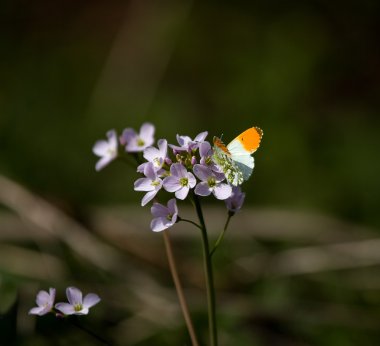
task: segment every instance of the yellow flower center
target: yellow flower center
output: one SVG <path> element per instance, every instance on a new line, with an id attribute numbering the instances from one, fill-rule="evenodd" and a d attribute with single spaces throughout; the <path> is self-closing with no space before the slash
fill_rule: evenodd
<path id="1" fill-rule="evenodd" d="M 83 309 L 83 305 L 78 303 L 79 304 L 75 304 L 74 306 L 74 310 L 77 312 L 82 310 Z"/>
<path id="2" fill-rule="evenodd" d="M 182 187 L 187 186 L 188 184 L 188 178 L 184 177 L 180 178 L 179 182 Z"/>

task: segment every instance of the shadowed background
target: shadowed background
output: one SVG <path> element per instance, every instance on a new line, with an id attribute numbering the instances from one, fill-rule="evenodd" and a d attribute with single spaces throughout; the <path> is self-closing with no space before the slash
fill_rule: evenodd
<path id="1" fill-rule="evenodd" d="M 95 141 L 105 137 L 105 131 L 114 128 L 120 133 L 126 126 L 138 129 L 145 120 L 156 124 L 156 139 L 163 138 L 174 144 L 176 133 L 193 136 L 206 129 L 211 137 L 222 135 L 226 143 L 249 126 L 260 126 L 264 131 L 262 145 L 255 155 L 256 166 L 252 178 L 242 186 L 247 195 L 244 210 L 233 218 L 229 232 L 215 258 L 218 313 L 221 345 L 373 345 L 380 342 L 378 323 L 380 318 L 379 157 L 379 27 L 377 2 L 281 1 L 257 2 L 197 1 L 111 1 L 7 1 L 1 4 L 0 123 L 0 344 L 41 345 L 94 344 L 91 338 L 63 322 L 47 317 L 35 319 L 26 315 L 38 290 L 56 286 L 62 301 L 66 286 L 75 285 L 86 291 L 97 292 L 104 300 L 82 322 L 122 345 L 169 345 L 190 344 L 175 296 L 160 234 L 149 232 L 150 207 L 139 208 L 141 194 L 132 190 L 138 174 L 118 161 L 97 174 L 94 169 L 96 157 L 90 152 Z M 201 339 L 206 343 L 206 316 L 200 240 L 198 232 L 180 223 L 170 231 L 182 277 Z M 205 206 L 212 239 L 217 236 L 226 218 L 224 205 L 209 198 Z M 185 215 L 194 218 L 190 203 L 179 204 Z"/>

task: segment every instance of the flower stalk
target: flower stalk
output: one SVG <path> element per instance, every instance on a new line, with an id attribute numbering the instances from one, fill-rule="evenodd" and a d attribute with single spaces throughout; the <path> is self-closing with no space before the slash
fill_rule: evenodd
<path id="1" fill-rule="evenodd" d="M 163 233 L 164 242 L 170 269 L 172 275 L 178 298 L 181 308 L 191 340 L 193 346 L 197 346 L 199 345 L 193 324 L 190 315 L 187 303 L 184 294 L 182 286 L 179 277 L 175 261 L 173 253 L 169 236 L 169 232 L 165 230 L 161 233 Z"/>
<path id="2" fill-rule="evenodd" d="M 209 248 L 209 244 L 207 230 L 205 222 L 201 205 L 197 195 L 194 193 L 192 194 L 195 207 L 199 220 L 201 227 L 202 241 L 203 249 L 204 265 L 206 285 L 207 295 L 208 314 L 209 326 L 209 330 L 210 346 L 217 346 L 218 344 L 217 332 L 216 317 L 215 292 L 213 276 L 212 260 Z"/>
<path id="3" fill-rule="evenodd" d="M 210 253 L 210 257 L 212 257 L 212 256 L 220 244 L 224 237 L 229 224 L 231 217 L 235 214 L 229 211 L 228 216 L 223 230 L 216 241 L 213 248 Z"/>

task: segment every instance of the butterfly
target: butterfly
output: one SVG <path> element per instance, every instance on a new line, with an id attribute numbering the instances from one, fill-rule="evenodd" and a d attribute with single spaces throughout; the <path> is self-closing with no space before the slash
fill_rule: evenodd
<path id="1" fill-rule="evenodd" d="M 235 186 L 241 185 L 245 181 L 251 176 L 254 166 L 254 159 L 251 155 L 258 149 L 264 132 L 259 127 L 251 127 L 243 132 L 234 139 L 226 146 L 219 137 L 213 137 L 214 147 L 213 160 L 222 170 L 225 175 L 228 182 Z"/>

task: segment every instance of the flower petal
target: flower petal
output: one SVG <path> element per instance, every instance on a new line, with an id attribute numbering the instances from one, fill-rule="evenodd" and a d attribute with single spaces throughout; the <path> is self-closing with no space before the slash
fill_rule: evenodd
<path id="1" fill-rule="evenodd" d="M 148 178 L 140 178 L 136 180 L 134 184 L 134 190 L 137 191 L 151 191 L 155 190 L 155 188 L 152 184 L 152 180 Z"/>
<path id="2" fill-rule="evenodd" d="M 101 299 L 100 298 L 97 294 L 92 293 L 88 293 L 84 298 L 83 303 L 83 307 L 86 308 L 90 308 L 100 302 Z"/>
<path id="3" fill-rule="evenodd" d="M 108 139 L 109 146 L 113 148 L 117 148 L 118 145 L 117 134 L 115 130 L 111 130 L 107 132 L 106 135 Z"/>
<path id="4" fill-rule="evenodd" d="M 95 170 L 98 171 L 99 171 L 109 164 L 113 159 L 113 157 L 109 156 L 105 156 L 98 160 L 98 161 L 95 166 Z"/>
<path id="5" fill-rule="evenodd" d="M 60 311 L 64 314 L 66 315 L 70 315 L 75 314 L 75 311 L 74 306 L 68 303 L 62 303 L 64 302 L 55 304 L 55 308 Z"/>
<path id="6" fill-rule="evenodd" d="M 166 191 L 170 192 L 174 192 L 178 190 L 181 186 L 177 177 L 169 176 L 170 177 L 166 177 L 163 181 L 163 186 Z"/>
<path id="7" fill-rule="evenodd" d="M 153 162 L 153 160 L 161 156 L 160 150 L 154 147 L 149 147 L 144 150 L 143 156 L 147 161 L 152 162 Z"/>
<path id="8" fill-rule="evenodd" d="M 153 125 L 150 123 L 143 123 L 140 129 L 140 135 L 141 139 L 145 142 L 145 146 L 148 147 L 152 145 L 154 141 L 154 133 L 155 129 Z"/>
<path id="9" fill-rule="evenodd" d="M 210 188 L 209 187 L 207 183 L 208 182 L 201 182 L 200 184 L 199 182 L 195 188 L 194 193 L 197 195 L 203 196 L 207 196 L 211 194 Z"/>
<path id="10" fill-rule="evenodd" d="M 75 315 L 87 315 L 89 311 L 89 309 L 85 307 L 84 306 L 81 310 L 77 311 L 74 312 Z"/>
<path id="11" fill-rule="evenodd" d="M 212 155 L 212 151 L 210 143 L 206 141 L 199 144 L 199 153 L 201 157 L 207 157 Z"/>
<path id="12" fill-rule="evenodd" d="M 185 167 L 180 163 L 174 163 L 176 164 L 172 164 L 172 165 L 170 168 L 171 175 L 177 177 L 186 177 L 187 171 Z"/>
<path id="13" fill-rule="evenodd" d="M 36 298 L 36 302 L 38 306 L 42 306 L 48 303 L 50 297 L 48 292 L 46 291 L 43 290 L 39 291 Z"/>
<path id="14" fill-rule="evenodd" d="M 74 287 L 68 287 L 66 290 L 66 292 L 67 298 L 71 305 L 75 305 L 82 304 L 82 293 L 78 288 Z"/>
<path id="15" fill-rule="evenodd" d="M 167 155 L 167 149 L 168 145 L 167 140 L 163 139 L 160 139 L 157 144 L 158 144 L 158 147 L 160 152 L 160 156 L 164 159 Z"/>
<path id="16" fill-rule="evenodd" d="M 169 215 L 170 211 L 168 208 L 163 205 L 159 203 L 153 203 L 153 204 L 151 208 L 151 212 L 153 216 L 157 218 L 158 217 L 166 217 Z"/>
<path id="17" fill-rule="evenodd" d="M 159 190 L 153 190 L 155 191 L 150 191 L 146 193 L 142 199 L 141 204 L 141 206 L 145 206 L 148 203 L 154 198 L 158 191 Z"/>
<path id="18" fill-rule="evenodd" d="M 120 141 L 121 145 L 125 145 L 131 141 L 132 139 L 136 138 L 137 135 L 134 129 L 130 128 L 125 128 L 127 129 L 124 129 L 121 136 L 120 137 Z"/>
<path id="19" fill-rule="evenodd" d="M 209 132 L 205 131 L 200 133 L 194 138 L 194 142 L 203 142 L 207 136 L 209 134 L 207 133 Z"/>
<path id="20" fill-rule="evenodd" d="M 230 185 L 228 184 L 220 183 L 222 184 L 217 184 L 214 188 L 213 192 L 216 198 L 220 200 L 224 200 L 230 197 L 232 193 L 232 189 Z"/>
<path id="21" fill-rule="evenodd" d="M 45 312 L 45 307 L 41 306 L 37 306 L 39 307 L 35 307 L 29 310 L 29 314 L 42 316 L 43 315 L 48 312 Z"/>
<path id="22" fill-rule="evenodd" d="M 103 140 L 99 140 L 94 144 L 93 149 L 92 148 L 94 154 L 98 156 L 103 156 L 107 154 L 109 148 L 109 144 L 107 141 Z"/>
<path id="23" fill-rule="evenodd" d="M 182 187 L 178 190 L 175 193 L 176 198 L 181 199 L 179 200 L 184 200 L 187 196 L 189 192 L 189 188 L 188 186 L 184 186 Z"/>
<path id="24" fill-rule="evenodd" d="M 193 170 L 194 174 L 201 180 L 203 181 L 207 181 L 208 177 L 213 174 L 212 173 L 211 169 L 206 166 L 200 164 L 196 164 L 195 166 L 194 164 Z"/>
<path id="25" fill-rule="evenodd" d="M 171 199 L 170 199 L 167 204 L 168 207 L 167 208 L 168 212 L 172 215 L 174 215 L 178 214 L 178 209 L 177 205 L 176 200 L 175 198 Z"/>
<path id="26" fill-rule="evenodd" d="M 159 218 L 154 218 L 151 222 L 150 226 L 152 231 L 157 232 L 163 231 L 165 229 L 169 227 L 164 223 L 165 218 L 161 217 L 157 217 Z"/>
<path id="27" fill-rule="evenodd" d="M 187 150 L 187 148 L 188 144 L 192 141 L 190 137 L 188 136 L 181 136 L 177 134 L 176 137 L 177 140 L 182 150 Z"/>
<path id="28" fill-rule="evenodd" d="M 196 185 L 196 179 L 192 173 L 188 172 L 187 176 L 188 180 L 188 185 L 191 189 L 192 188 Z"/>
<path id="29" fill-rule="evenodd" d="M 148 162 L 148 163 L 144 168 L 144 175 L 149 178 L 149 179 L 153 181 L 156 180 L 157 176 L 156 172 L 154 168 L 154 166 L 152 162 Z"/>

